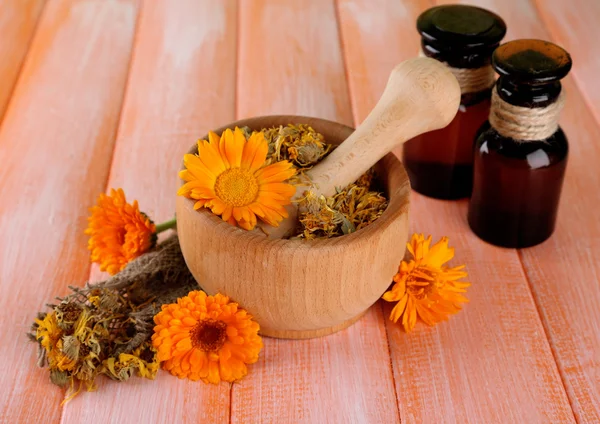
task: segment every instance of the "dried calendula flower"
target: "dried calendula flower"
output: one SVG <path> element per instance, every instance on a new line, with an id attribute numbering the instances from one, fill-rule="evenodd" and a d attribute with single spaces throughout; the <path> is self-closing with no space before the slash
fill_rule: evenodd
<path id="1" fill-rule="evenodd" d="M 33 328 L 36 339 L 44 349 L 48 352 L 56 347 L 57 342 L 61 339 L 63 332 L 58 323 L 55 311 L 50 313 L 44 314 L 36 319 Z"/>
<path id="2" fill-rule="evenodd" d="M 461 310 L 461 304 L 469 301 L 463 295 L 470 283 L 457 281 L 467 276 L 463 266 L 449 267 L 444 264 L 454 257 L 454 249 L 448 247 L 448 238 L 444 237 L 430 248 L 431 236 L 426 239 L 422 234 L 414 234 L 407 246 L 413 259 L 401 262 L 398 273 L 394 277 L 394 284 L 391 290 L 385 293 L 381 298 L 390 302 L 396 302 L 389 319 L 396 323 L 400 318 L 405 331 L 410 332 L 414 327 L 418 317 L 427 324 L 432 326 L 442 321 L 447 320 L 449 315 L 457 313 Z"/>
<path id="3" fill-rule="evenodd" d="M 121 352 L 117 358 L 111 357 L 103 362 L 103 373 L 113 379 L 121 381 L 125 381 L 135 374 L 143 378 L 154 379 L 158 371 L 159 365 L 155 349 L 147 344 L 144 344 L 129 354 Z"/>
<path id="4" fill-rule="evenodd" d="M 332 197 L 316 196 L 311 192 L 307 192 L 305 196 L 299 203 L 301 232 L 298 238 L 312 239 L 322 237 L 329 238 L 351 233 L 367 226 L 379 218 L 387 208 L 388 202 L 382 193 L 369 190 L 373 180 L 373 171 L 369 171 L 356 182 L 340 190 Z"/>
<path id="5" fill-rule="evenodd" d="M 173 236 L 160 244 L 156 249 L 141 256 L 129 263 L 125 269 L 103 282 L 81 288 L 71 287 L 72 293 L 55 305 L 50 305 L 51 311 L 39 314 L 32 327 L 29 337 L 38 344 L 38 365 L 48 367 L 51 382 L 61 387 L 70 387 L 71 394 L 66 399 L 72 399 L 84 386 L 89 391 L 94 391 L 96 378 L 102 374 L 118 381 L 124 381 L 135 375 L 150 379 L 155 378 L 159 365 L 156 351 L 151 345 L 153 318 L 163 304 L 172 302 L 198 286 L 185 264 L 179 245 L 177 237 Z"/>
<path id="6" fill-rule="evenodd" d="M 265 139 L 269 145 L 269 157 L 272 157 L 274 161 L 287 160 L 292 162 L 300 168 L 306 168 L 312 166 L 321 160 L 328 152 L 332 150 L 333 146 L 326 143 L 323 135 L 317 132 L 311 127 L 305 124 L 290 124 L 287 126 L 281 126 L 263 130 Z"/>

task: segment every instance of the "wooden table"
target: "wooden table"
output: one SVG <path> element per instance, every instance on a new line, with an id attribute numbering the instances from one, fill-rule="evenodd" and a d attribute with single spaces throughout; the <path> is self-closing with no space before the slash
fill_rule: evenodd
<path id="1" fill-rule="evenodd" d="M 468 293 L 471 302 L 463 312 L 433 329 L 420 325 L 409 336 L 387 319 L 391 306 L 379 302 L 353 327 L 326 338 L 304 341 L 266 340 L 260 360 L 241 383 L 215 386 L 179 380 L 162 371 L 155 382 L 135 378 L 122 385 L 102 378 L 98 393 L 84 393 L 61 408 L 64 393 L 49 382 L 47 371 L 35 367 L 35 350 L 24 337 L 35 313 L 55 296 L 67 293 L 67 286 L 102 277 L 88 262 L 85 234 L 87 210 L 100 192 L 119 186 L 159 223 L 173 215 L 177 170 L 183 154 L 200 134 L 236 119 L 263 114 L 306 114 L 354 125 L 360 122 L 378 99 L 392 66 L 416 53 L 419 41 L 414 22 L 420 12 L 434 3 L 426 0 L 170 0 L 1 0 L 0 7 L 0 316 L 2 327 L 0 389 L 1 423 L 267 422 L 402 423 L 600 423 L 600 174 L 597 167 L 600 154 L 600 26 L 599 0 L 481 0 L 472 2 L 498 12 L 509 24 L 507 39 L 534 37 L 556 41 L 572 53 L 575 68 L 563 84 L 569 97 L 560 121 L 572 144 L 556 234 L 544 244 L 527 250 L 500 249 L 482 242 L 470 232 L 465 219 L 467 203 L 437 201 L 413 194 L 411 226 L 414 231 L 450 236 L 459 263 L 466 263 L 473 284 Z"/>

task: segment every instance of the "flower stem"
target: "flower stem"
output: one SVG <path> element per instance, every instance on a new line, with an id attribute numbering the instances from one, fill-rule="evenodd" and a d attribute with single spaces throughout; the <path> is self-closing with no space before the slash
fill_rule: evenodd
<path id="1" fill-rule="evenodd" d="M 166 230 L 171 229 L 176 227 L 176 217 L 172 219 L 164 222 L 160 224 L 156 225 L 156 234 L 160 234 L 162 232 Z"/>

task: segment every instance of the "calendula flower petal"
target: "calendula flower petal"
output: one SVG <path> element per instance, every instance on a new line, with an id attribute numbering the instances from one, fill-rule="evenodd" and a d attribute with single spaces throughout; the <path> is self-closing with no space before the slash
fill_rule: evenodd
<path id="1" fill-rule="evenodd" d="M 268 152 L 268 144 L 264 137 L 264 133 L 260 132 L 254 132 L 249 138 L 244 150 L 244 154 L 242 160 L 242 166 L 249 168 L 252 171 L 257 171 L 262 167 L 266 159 Z"/>

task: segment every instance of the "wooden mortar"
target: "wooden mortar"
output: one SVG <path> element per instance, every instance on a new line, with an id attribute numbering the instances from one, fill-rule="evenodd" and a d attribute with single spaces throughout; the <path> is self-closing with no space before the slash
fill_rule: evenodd
<path id="1" fill-rule="evenodd" d="M 321 119 L 301 116 L 267 116 L 241 120 L 215 130 L 219 135 L 227 128 L 247 126 L 253 130 L 288 124 L 308 124 L 324 136 L 327 143 L 340 144 L 348 139 L 355 148 L 351 149 L 340 147 L 336 150 L 344 153 L 342 159 L 353 163 L 355 157 L 362 157 L 369 161 L 375 156 L 382 158 L 375 166 L 384 187 L 390 204 L 378 220 L 357 232 L 332 239 L 294 240 L 266 237 L 257 231 L 251 232 L 232 226 L 205 209 L 193 210 L 194 201 L 178 195 L 176 201 L 177 225 L 182 252 L 190 270 L 202 288 L 209 294 L 221 293 L 227 295 L 253 315 L 261 327 L 261 334 L 279 338 L 303 339 L 327 335 L 347 327 L 359 319 L 389 286 L 403 256 L 408 235 L 408 217 L 410 186 L 407 174 L 399 161 L 390 151 L 394 146 L 419 133 L 447 125 L 456 112 L 460 98 L 458 84 L 444 66 L 431 59 L 414 59 L 419 66 L 432 69 L 438 79 L 423 81 L 423 73 L 415 72 L 409 79 L 416 75 L 418 90 L 398 80 L 402 64 L 393 72 L 385 92 L 374 111 L 379 110 L 380 120 L 370 115 L 351 138 L 354 129 L 341 124 Z M 333 166 L 326 166 L 329 171 L 335 168 L 353 181 L 376 162 L 362 163 L 359 170 L 344 173 L 337 158 Z M 447 86 L 450 99 L 442 99 L 441 106 L 427 109 L 427 104 L 439 103 L 426 93 L 444 93 L 443 86 Z M 397 141 L 384 140 L 385 146 L 374 146 L 371 141 L 383 137 L 397 137 Z M 374 132 L 373 140 L 366 139 L 365 125 Z M 414 111 L 424 114 L 423 119 L 415 118 Z M 407 97 L 394 101 L 394 95 Z M 198 153 L 195 145 L 189 153 Z M 361 150 L 374 149 L 376 153 Z M 333 180 L 338 177 L 330 172 Z"/>

